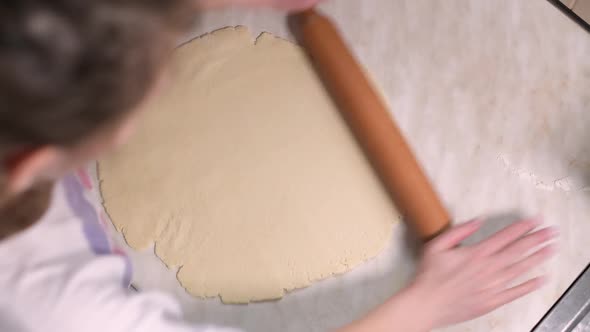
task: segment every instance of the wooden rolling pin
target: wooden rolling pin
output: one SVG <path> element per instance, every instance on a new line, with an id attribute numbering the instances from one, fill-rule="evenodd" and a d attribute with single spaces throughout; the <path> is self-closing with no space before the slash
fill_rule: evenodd
<path id="1" fill-rule="evenodd" d="M 409 226 L 425 241 L 437 236 L 449 226 L 450 218 L 415 158 L 380 97 L 376 92 L 340 36 L 334 25 L 325 17 L 311 9 L 303 12 L 291 14 L 287 20 L 293 33 L 309 55 L 316 70 L 357 140 Z"/>

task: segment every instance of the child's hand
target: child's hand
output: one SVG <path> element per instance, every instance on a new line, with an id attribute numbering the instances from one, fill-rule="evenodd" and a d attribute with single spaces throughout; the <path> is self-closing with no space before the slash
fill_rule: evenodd
<path id="1" fill-rule="evenodd" d="M 548 242 L 558 234 L 554 228 L 547 228 L 530 232 L 540 224 L 534 220 L 524 220 L 509 226 L 486 240 L 475 245 L 459 247 L 460 243 L 480 228 L 482 222 L 476 221 L 457 226 L 444 233 L 427 245 L 414 281 L 407 287 L 363 318 L 339 330 L 341 332 L 359 332 L 363 331 L 382 332 L 402 331 L 407 332 L 423 332 L 475 318 L 527 294 L 540 287 L 544 280 L 541 276 L 513 285 L 517 279 L 549 258 L 555 251 L 555 246 Z"/>
<path id="2" fill-rule="evenodd" d="M 300 10 L 309 8 L 321 1 L 322 0 L 196 0 L 196 3 L 199 8 L 206 9 L 218 8 L 222 7 L 233 6 L 266 7 L 271 7 L 286 10 Z"/>
<path id="3" fill-rule="evenodd" d="M 430 328 L 436 328 L 472 319 L 489 312 L 529 293 L 540 287 L 544 281 L 543 277 L 533 278 L 515 285 L 515 280 L 546 260 L 555 253 L 555 245 L 547 243 L 558 235 L 555 228 L 546 228 L 532 232 L 540 224 L 534 220 L 525 220 L 511 225 L 484 241 L 472 246 L 459 247 L 459 243 L 479 229 L 481 222 L 475 221 L 458 226 L 444 233 L 426 246 L 423 258 L 414 281 L 406 292 L 420 300 L 420 309 L 425 318 L 429 316 Z"/>

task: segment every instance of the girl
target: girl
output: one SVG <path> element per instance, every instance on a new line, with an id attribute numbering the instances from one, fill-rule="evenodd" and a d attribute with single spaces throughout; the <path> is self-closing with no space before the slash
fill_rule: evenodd
<path id="1" fill-rule="evenodd" d="M 28 332 L 45 331 L 75 332 L 115 331 L 230 331 L 219 327 L 190 325 L 182 320 L 179 307 L 173 298 L 157 293 L 136 293 L 128 289 L 130 272 L 127 260 L 111 248 L 94 209 L 84 194 L 83 185 L 69 173 L 76 167 L 101 155 L 125 141 L 144 104 L 157 92 L 166 56 L 196 10 L 225 5 L 267 5 L 292 10 L 314 5 L 315 0 L 206 0 L 189 2 L 185 0 L 21 0 L 0 2 L 0 180 L 0 331 Z M 425 250 L 416 276 L 408 286 L 365 317 L 344 327 L 341 331 L 424 331 L 475 318 L 538 288 L 544 280 L 536 277 L 513 287 L 512 282 L 547 259 L 555 251 L 549 242 L 557 233 L 550 228 L 533 231 L 540 224 L 535 220 L 524 220 L 509 227 L 477 245 L 459 247 L 460 242 L 476 231 L 482 222 L 476 221 L 457 226 L 432 241 Z"/>

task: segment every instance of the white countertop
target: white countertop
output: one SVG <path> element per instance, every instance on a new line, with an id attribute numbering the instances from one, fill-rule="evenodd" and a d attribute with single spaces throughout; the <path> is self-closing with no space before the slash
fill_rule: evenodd
<path id="1" fill-rule="evenodd" d="M 451 0 L 441 1 L 419 0 L 336 0 L 324 3 L 322 7 L 338 24 L 360 60 L 368 69 L 388 100 L 392 112 L 441 195 L 458 221 L 480 215 L 519 211 L 526 214 L 542 214 L 550 224 L 559 225 L 562 233 L 560 255 L 547 266 L 552 276 L 550 284 L 538 292 L 477 320 L 449 328 L 444 331 L 483 331 L 522 332 L 529 331 L 590 260 L 588 244 L 590 205 L 590 36 L 545 0 Z M 136 269 L 134 282 L 144 289 L 163 289 L 173 292 L 181 301 L 190 320 L 239 326 L 249 331 L 324 331 L 352 320 L 382 301 L 402 286 L 412 272 L 411 255 L 405 243 L 403 225 L 396 225 L 391 245 L 384 253 L 350 273 L 320 282 L 308 288 L 288 294 L 280 301 L 237 306 L 223 305 L 217 300 L 201 300 L 190 297 L 177 283 L 173 271 L 169 271 L 150 253 L 130 253 Z M 282 15 L 269 11 L 245 11 L 236 9 L 208 14 L 202 17 L 192 37 L 214 29 L 230 25 L 245 25 L 255 33 L 266 31 L 290 39 Z"/>

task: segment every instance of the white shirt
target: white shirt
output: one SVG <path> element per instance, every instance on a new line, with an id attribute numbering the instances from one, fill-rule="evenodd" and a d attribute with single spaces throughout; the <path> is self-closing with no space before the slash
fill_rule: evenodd
<path id="1" fill-rule="evenodd" d="M 178 303 L 169 295 L 157 292 L 136 292 L 128 288 L 131 275 L 131 266 L 126 256 L 111 244 L 101 224 L 105 222 L 86 195 L 84 178 L 69 175 L 55 187 L 50 208 L 39 222 L 27 229 L 0 242 L 0 332 L 126 332 L 138 331 L 145 332 L 159 331 L 174 332 L 225 332 L 236 331 L 208 326 L 193 326 L 183 322 L 181 309 Z"/>

